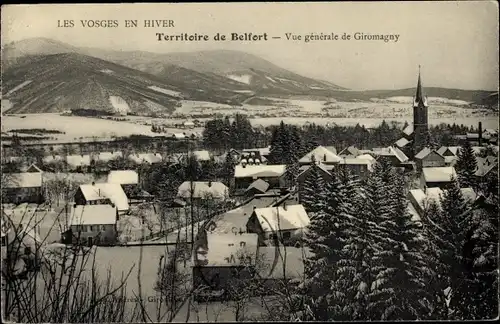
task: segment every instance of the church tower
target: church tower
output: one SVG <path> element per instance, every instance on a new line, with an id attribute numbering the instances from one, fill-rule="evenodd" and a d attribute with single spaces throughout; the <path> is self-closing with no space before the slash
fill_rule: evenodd
<path id="1" fill-rule="evenodd" d="M 420 70 L 420 65 L 419 70 L 418 81 L 417 85 L 416 94 L 413 101 L 413 136 L 414 134 L 413 143 L 413 149 L 415 155 L 428 145 L 429 138 L 428 137 L 428 108 L 427 97 L 424 97 L 422 86 Z"/>

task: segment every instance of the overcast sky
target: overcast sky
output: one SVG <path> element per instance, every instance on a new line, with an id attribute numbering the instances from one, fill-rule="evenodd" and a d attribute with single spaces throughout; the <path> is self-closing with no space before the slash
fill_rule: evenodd
<path id="1" fill-rule="evenodd" d="M 450 88 L 498 90 L 498 5 L 496 1 L 454 2 L 430 2 L 324 3 L 223 3 L 73 5 L 12 5 L 2 7 L 2 42 L 10 42 L 35 37 L 51 38 L 77 46 L 96 47 L 111 49 L 169 52 L 215 49 L 233 49 L 255 54 L 280 66 L 303 75 L 327 80 L 352 89 L 395 89 L 415 86 L 419 63 L 421 67 L 424 86 L 437 86 Z M 170 34 L 187 33 L 203 33 L 207 34 L 239 32 L 267 33 L 271 36 L 281 36 L 282 39 L 263 42 L 157 42 L 155 32 Z M 368 41 L 316 41 L 307 43 L 286 41 L 284 35 L 289 32 L 297 34 L 324 33 L 338 33 L 400 34 L 398 42 Z M 121 25 L 117 28 L 83 28 L 78 20 L 117 19 Z M 175 28 L 143 28 L 143 19 L 165 19 L 174 20 Z M 57 20 L 75 20 L 75 28 L 57 28 Z M 124 28 L 124 19 L 138 19 L 140 28 Z"/>

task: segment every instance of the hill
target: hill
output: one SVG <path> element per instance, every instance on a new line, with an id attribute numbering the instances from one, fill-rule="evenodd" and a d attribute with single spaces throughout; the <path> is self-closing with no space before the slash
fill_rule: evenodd
<path id="1" fill-rule="evenodd" d="M 110 113 L 124 111 L 139 113 L 153 111 L 170 112 L 174 110 L 179 100 L 184 94 L 181 90 L 152 75 L 89 56 L 72 53 L 33 56 L 21 63 L 16 64 L 3 71 L 3 99 L 8 99 L 13 104 L 8 113 L 32 113 L 61 112 L 67 110 L 90 110 Z"/>

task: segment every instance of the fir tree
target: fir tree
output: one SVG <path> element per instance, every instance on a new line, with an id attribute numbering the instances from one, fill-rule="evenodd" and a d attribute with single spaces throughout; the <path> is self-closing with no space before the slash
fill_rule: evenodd
<path id="1" fill-rule="evenodd" d="M 314 160 L 311 163 L 310 170 L 305 179 L 302 190 L 301 202 L 304 206 L 310 217 L 311 217 L 321 210 L 326 210 L 325 201 L 325 188 L 326 184 Z"/>
<path id="2" fill-rule="evenodd" d="M 470 142 L 466 141 L 459 151 L 458 155 L 458 159 L 456 165 L 456 170 L 458 175 L 458 179 L 461 187 L 464 188 L 470 187 L 475 188 L 476 186 L 475 174 L 477 167 L 477 161 L 473 150 Z"/>
<path id="3" fill-rule="evenodd" d="M 426 258 L 423 253 L 424 239 L 419 230 L 417 223 L 412 220 L 407 210 L 407 202 L 404 192 L 403 183 L 396 174 L 386 185 L 393 196 L 392 212 L 378 224 L 381 232 L 380 250 L 374 252 L 373 280 L 369 302 L 369 313 L 374 320 L 416 320 L 428 318 L 430 312 L 423 301 L 430 301 L 429 294 L 426 288 L 427 279 L 433 276 L 426 262 Z"/>
<path id="4" fill-rule="evenodd" d="M 437 286 L 448 291 L 447 299 L 449 300 L 450 315 L 458 319 L 472 319 L 470 307 L 473 302 L 475 292 L 478 287 L 473 271 L 473 261 L 470 255 L 472 248 L 471 236 L 475 226 L 471 207 L 464 198 L 456 181 L 444 192 L 440 200 L 440 209 L 432 215 L 428 215 L 425 220 L 426 224 L 426 231 L 434 249 L 435 259 L 435 267 L 440 281 Z"/>
<path id="5" fill-rule="evenodd" d="M 338 175 L 332 171 L 332 178 L 327 185 L 326 192 L 326 204 L 324 208 L 313 214 L 306 236 L 306 244 L 310 249 L 313 255 L 306 261 L 306 286 L 309 299 L 307 304 L 315 315 L 315 320 L 335 320 L 342 319 L 343 311 L 341 301 L 342 297 L 337 293 L 341 290 L 336 288 L 336 274 L 332 269 L 336 268 L 345 242 L 347 226 L 354 212 L 350 207 L 349 203 L 346 199 L 345 189 Z"/>

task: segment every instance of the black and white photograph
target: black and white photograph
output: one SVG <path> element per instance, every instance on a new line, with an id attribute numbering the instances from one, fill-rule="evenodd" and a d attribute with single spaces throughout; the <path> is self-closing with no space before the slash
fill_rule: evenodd
<path id="1" fill-rule="evenodd" d="M 376 1 L 372 2 L 306 2 L 59 4 L 1 5 L 1 322 L 12 323 L 101 323 L 321 321 L 442 321 L 497 320 L 499 315 L 499 174 L 499 4 L 495 1 Z"/>

